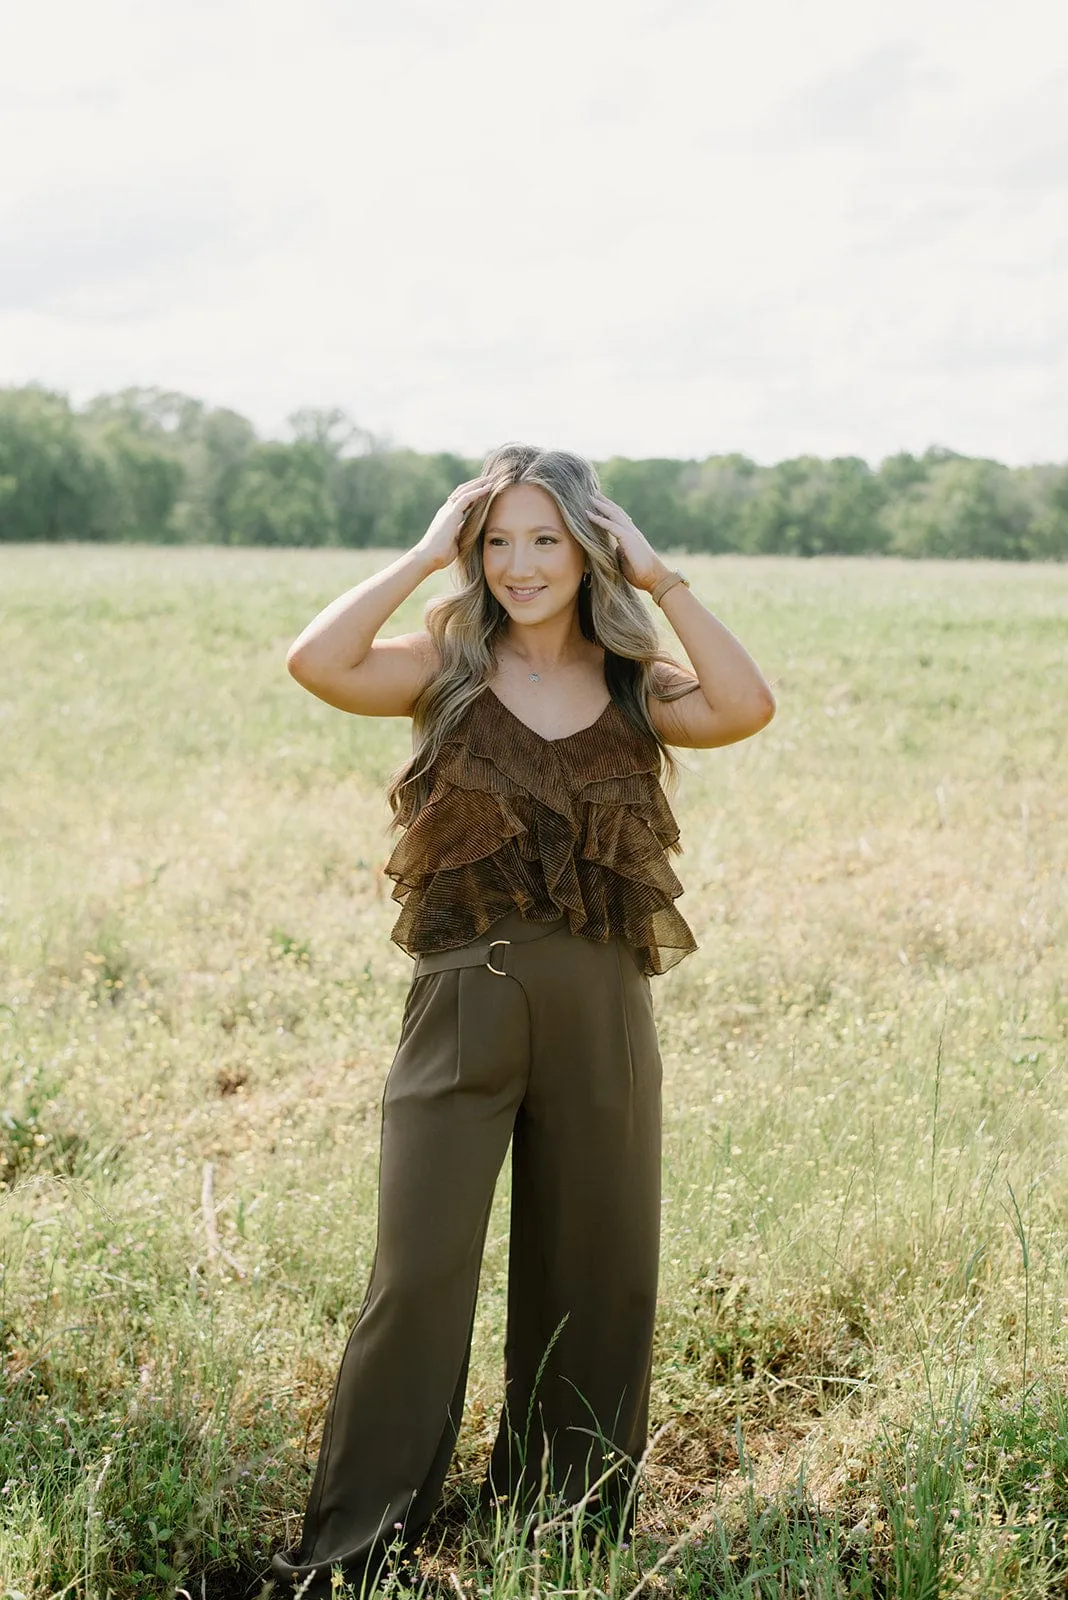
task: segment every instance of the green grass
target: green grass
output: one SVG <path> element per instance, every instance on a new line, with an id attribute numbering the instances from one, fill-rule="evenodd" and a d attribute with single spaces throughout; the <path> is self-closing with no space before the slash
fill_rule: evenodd
<path id="1" fill-rule="evenodd" d="M 421 1571 L 391 1592 L 506 1597 L 645 1593 L 696 1596 L 1039 1596 L 1068 1590 L 1068 1429 L 1064 1316 L 1068 998 L 1066 907 L 1068 568 L 977 563 L 689 558 L 695 591 L 740 635 L 777 691 L 778 717 L 757 738 L 720 751 L 682 752 L 683 909 L 701 949 L 653 985 L 665 1067 L 665 1198 L 651 1445 L 631 1547 L 590 1551 L 571 1512 L 487 1530 L 468 1514 L 500 1408 L 508 1197 L 503 1177 L 486 1249 L 465 1425 Z M 238 1596 L 297 1533 L 330 1385 L 371 1264 L 381 1086 L 394 1048 L 411 963 L 389 943 L 385 778 L 407 751 L 407 723 L 348 718 L 305 695 L 284 673 L 284 648 L 320 606 L 386 558 L 361 552 L 19 547 L 4 550 L 0 703 L 0 1350 L 0 1597 Z M 396 632 L 416 624 L 431 584 L 395 620 Z"/>

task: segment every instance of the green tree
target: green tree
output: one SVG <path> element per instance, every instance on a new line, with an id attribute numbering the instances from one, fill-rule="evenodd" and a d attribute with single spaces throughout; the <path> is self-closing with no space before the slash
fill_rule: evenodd
<path id="1" fill-rule="evenodd" d="M 338 508 L 342 542 L 351 546 L 378 546 L 407 548 L 421 537 L 439 507 L 456 484 L 474 476 L 478 468 L 470 461 L 448 453 L 421 455 L 409 450 L 376 448 L 368 453 L 339 462 Z"/>
<path id="2" fill-rule="evenodd" d="M 825 553 L 856 553 L 884 548 L 889 537 L 880 515 L 885 503 L 885 489 L 864 461 L 853 456 L 827 460 L 806 456 L 780 462 L 763 473 L 758 491 L 746 504 L 740 527 L 742 547 L 757 552 L 775 552 L 809 556 Z"/>
<path id="3" fill-rule="evenodd" d="M 114 540 L 168 542 L 176 538 L 173 517 L 185 479 L 185 470 L 171 435 L 176 426 L 164 404 L 187 398 L 167 395 L 157 390 L 128 389 L 112 395 L 102 395 L 90 401 L 83 410 L 80 423 L 82 434 L 91 444 L 105 471 L 107 537 Z"/>
<path id="4" fill-rule="evenodd" d="M 230 508 L 246 464 L 256 445 L 256 432 L 244 416 L 227 408 L 205 408 L 181 429 L 177 440 L 185 469 L 185 486 L 174 517 L 179 536 L 185 542 L 228 542 L 231 521 Z"/>
<path id="5" fill-rule="evenodd" d="M 826 465 L 826 483 L 824 505 L 823 550 L 830 553 L 855 554 L 883 550 L 889 542 L 889 533 L 880 517 L 887 500 L 886 490 L 879 478 L 860 457 L 833 457 Z"/>
<path id="6" fill-rule="evenodd" d="M 638 527 L 654 545 L 691 547 L 701 531 L 684 488 L 684 472 L 697 463 L 663 458 L 632 459 L 613 457 L 598 465 L 598 474 L 604 493 L 625 508 Z"/>
<path id="7" fill-rule="evenodd" d="M 0 390 L 0 540 L 86 539 L 405 547 L 416 541 L 454 485 L 477 474 L 481 460 L 444 452 L 425 454 L 385 445 L 338 408 L 301 407 L 287 418 L 293 440 L 260 442 L 247 418 L 178 391 L 134 386 L 97 396 L 76 412 L 64 395 L 33 384 Z M 1068 464 L 1046 464 L 1014 469 L 933 445 L 919 456 L 903 450 L 886 457 L 874 473 L 860 457 L 796 457 L 766 468 L 737 453 L 696 460 L 611 458 L 596 463 L 605 493 L 623 506 L 656 546 L 716 552 L 734 550 L 812 555 L 890 550 L 900 555 L 1068 560 Z"/>
<path id="8" fill-rule="evenodd" d="M 926 479 L 887 509 L 885 520 L 891 535 L 891 550 L 899 555 L 968 558 L 1027 559 L 1031 512 L 1026 495 L 1009 470 L 995 461 L 957 457 L 933 465 Z"/>
<path id="9" fill-rule="evenodd" d="M 52 541 L 72 539 L 101 539 L 109 537 L 107 468 L 83 437 L 66 396 L 33 383 L 23 387 L 0 388 L 0 539 L 11 541 Z"/>
<path id="10" fill-rule="evenodd" d="M 292 412 L 286 419 L 295 439 L 315 445 L 327 458 L 338 459 L 345 455 L 366 453 L 375 446 L 375 438 L 370 432 L 361 428 L 340 408 L 317 408 L 305 407 Z"/>
<path id="11" fill-rule="evenodd" d="M 1028 557 L 1037 560 L 1063 560 L 1068 558 L 1068 465 L 1043 464 L 1017 470 L 1013 476 L 1029 507 L 1029 522 L 1024 541 Z"/>
<path id="12" fill-rule="evenodd" d="M 83 410 L 84 428 L 111 458 L 111 474 L 118 479 L 113 492 L 120 503 L 119 523 L 135 516 L 127 503 L 139 497 L 147 513 L 153 503 L 148 483 L 125 483 L 122 469 L 146 480 L 150 452 L 180 466 L 174 503 L 156 535 L 145 531 L 140 537 L 157 537 L 191 543 L 226 542 L 229 524 L 229 503 L 244 464 L 256 442 L 255 429 L 242 415 L 226 408 L 212 409 L 196 398 L 177 391 L 153 387 L 133 387 L 94 398 Z M 123 433 L 140 441 L 138 450 L 118 446 Z M 162 502 L 165 473 L 158 468 L 157 504 Z"/>
<path id="13" fill-rule="evenodd" d="M 172 518 L 184 478 L 183 466 L 170 452 L 156 448 L 150 440 L 119 424 L 107 427 L 97 439 L 96 448 L 106 468 L 106 517 L 109 539 L 120 541 L 171 542 L 175 535 Z"/>
<path id="14" fill-rule="evenodd" d="M 749 457 L 734 453 L 708 458 L 702 462 L 686 463 L 679 477 L 677 495 L 686 512 L 685 527 L 688 546 L 696 550 L 722 552 L 740 549 L 742 541 L 742 529 L 748 504 L 759 491 L 762 470 Z"/>
<path id="15" fill-rule="evenodd" d="M 258 443 L 250 452 L 228 502 L 227 542 L 238 544 L 275 545 L 316 545 L 337 543 L 338 526 L 337 507 L 329 491 L 321 451 L 307 440 L 293 443 Z"/>
<path id="16" fill-rule="evenodd" d="M 878 476 L 888 500 L 901 496 L 926 480 L 931 463 L 908 452 L 902 451 L 885 457 L 879 465 Z"/>

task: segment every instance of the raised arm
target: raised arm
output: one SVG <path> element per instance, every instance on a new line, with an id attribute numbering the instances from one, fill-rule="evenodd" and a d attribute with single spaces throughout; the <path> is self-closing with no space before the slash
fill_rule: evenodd
<path id="1" fill-rule="evenodd" d="M 710 612 L 684 584 L 678 583 L 664 591 L 662 606 L 693 665 L 692 690 L 669 702 L 649 697 L 649 715 L 667 744 L 693 748 L 709 748 L 737 742 L 758 732 L 772 720 L 776 709 L 775 697 L 754 660 L 731 631 Z M 623 574 L 634 586 L 649 592 L 671 572 L 624 510 L 606 496 L 597 495 L 589 517 L 615 535 Z"/>
<path id="2" fill-rule="evenodd" d="M 484 490 L 483 479 L 474 479 L 453 490 L 419 543 L 380 571 L 341 595 L 314 617 L 287 651 L 286 668 L 301 686 L 338 709 L 369 716 L 411 715 L 416 700 L 440 667 L 432 642 L 425 630 L 378 641 L 377 632 L 426 577 L 452 564 L 465 512 Z"/>

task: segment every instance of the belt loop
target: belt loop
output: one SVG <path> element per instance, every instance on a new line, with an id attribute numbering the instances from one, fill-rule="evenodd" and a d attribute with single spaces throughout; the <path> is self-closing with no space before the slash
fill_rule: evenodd
<path id="1" fill-rule="evenodd" d="M 502 966 L 499 968 L 493 965 L 493 950 L 499 945 L 510 945 L 512 941 L 507 939 L 498 939 L 491 942 L 487 955 L 487 959 L 485 964 L 489 971 L 496 975 L 505 976 L 507 974 L 503 967 L 503 957 L 502 960 Z"/>

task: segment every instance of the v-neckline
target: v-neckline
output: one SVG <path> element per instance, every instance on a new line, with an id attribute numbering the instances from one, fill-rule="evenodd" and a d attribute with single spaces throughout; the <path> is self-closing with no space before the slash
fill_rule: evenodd
<path id="1" fill-rule="evenodd" d="M 565 743 L 590 732 L 598 726 L 612 708 L 614 702 L 611 696 L 603 709 L 592 722 L 566 735 L 550 738 L 540 734 L 510 709 L 488 684 L 485 688 L 500 708 L 514 721 L 536 739 L 545 744 L 555 745 Z"/>

